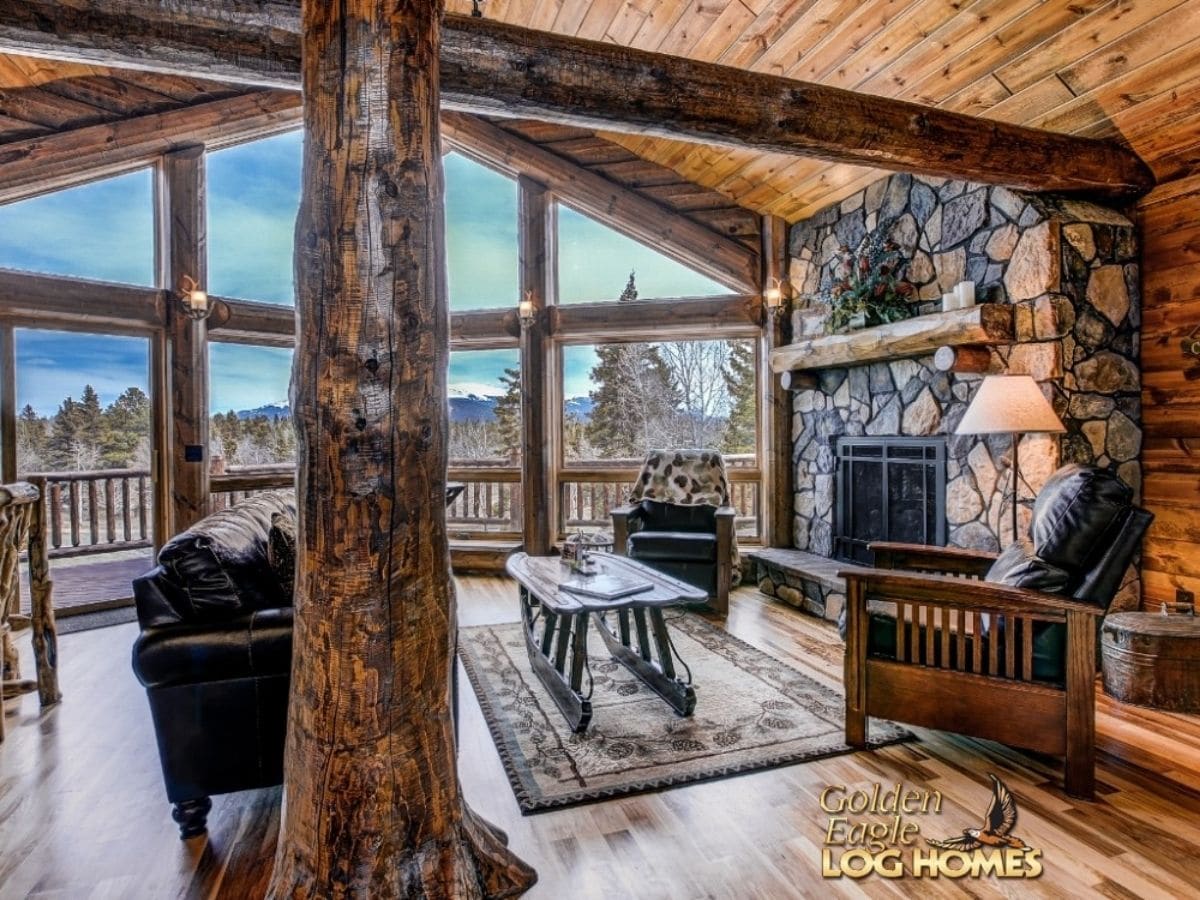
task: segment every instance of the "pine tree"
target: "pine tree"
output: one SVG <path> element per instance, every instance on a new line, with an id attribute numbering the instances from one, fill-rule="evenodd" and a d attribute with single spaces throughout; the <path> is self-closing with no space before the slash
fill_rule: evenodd
<path id="1" fill-rule="evenodd" d="M 124 468 L 132 465 L 139 443 L 150 435 L 150 402 L 148 396 L 137 387 L 128 387 L 103 413 L 103 434 L 101 448 L 101 464 L 108 468 Z"/>
<path id="2" fill-rule="evenodd" d="M 17 437 L 17 457 L 19 470 L 24 473 L 43 471 L 48 467 L 48 422 L 35 411 L 30 404 L 26 404 L 19 414 L 16 425 Z"/>
<path id="3" fill-rule="evenodd" d="M 626 286 L 618 298 L 618 302 L 632 301 L 637 299 L 638 293 L 635 282 L 635 277 L 636 273 L 635 270 L 630 272 L 629 278 Z"/>
<path id="4" fill-rule="evenodd" d="M 506 391 L 496 401 L 494 411 L 497 429 L 497 440 L 500 452 L 511 461 L 515 461 L 519 456 L 521 444 L 521 404 L 520 371 L 516 368 L 506 368 L 500 380 Z"/>
<path id="5" fill-rule="evenodd" d="M 755 393 L 756 389 L 756 373 L 753 347 L 749 341 L 733 341 L 730 346 L 730 351 L 722 373 L 730 399 L 730 413 L 722 448 L 725 453 L 753 453 L 755 447 L 757 408 Z"/>

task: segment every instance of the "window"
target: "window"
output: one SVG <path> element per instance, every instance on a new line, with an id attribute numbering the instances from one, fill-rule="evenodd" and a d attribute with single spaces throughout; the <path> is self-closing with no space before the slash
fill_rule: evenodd
<path id="1" fill-rule="evenodd" d="M 635 467 L 650 448 L 703 447 L 720 449 L 734 466 L 747 459 L 754 464 L 757 419 L 754 345 L 748 340 L 627 343 L 566 347 L 563 351 L 563 453 L 565 463 L 596 461 Z"/>
<path id="2" fill-rule="evenodd" d="M 618 300 L 633 280 L 637 298 L 643 299 L 722 295 L 730 292 L 727 288 L 656 251 L 580 213 L 560 204 L 558 208 L 558 271 L 559 299 L 562 303 Z"/>
<path id="3" fill-rule="evenodd" d="M 299 210 L 302 133 L 297 131 L 211 153 L 206 158 L 208 214 L 208 290 L 216 295 L 294 305 L 293 251 L 295 222 Z"/>
<path id="4" fill-rule="evenodd" d="M 210 406 L 212 417 L 210 427 L 210 451 L 214 475 L 232 469 L 295 462 L 295 435 L 290 408 L 289 389 L 293 353 L 292 349 L 221 343 L 209 344 Z"/>
<path id="5" fill-rule="evenodd" d="M 475 465 L 485 462 L 506 462 L 515 465 L 520 458 L 521 430 L 519 351 L 514 349 L 451 351 L 448 381 L 450 409 L 450 456 L 452 464 Z"/>
<path id="6" fill-rule="evenodd" d="M 155 237 L 152 176 L 150 170 L 146 169 L 6 205 L 0 207 L 0 267 L 128 284 L 151 285 L 155 283 Z"/>
<path id="7" fill-rule="evenodd" d="M 514 307 L 519 303 L 518 261 L 517 187 L 514 180 L 495 172 L 456 153 L 450 153 L 444 160 L 445 181 L 446 245 L 450 307 L 455 310 Z"/>

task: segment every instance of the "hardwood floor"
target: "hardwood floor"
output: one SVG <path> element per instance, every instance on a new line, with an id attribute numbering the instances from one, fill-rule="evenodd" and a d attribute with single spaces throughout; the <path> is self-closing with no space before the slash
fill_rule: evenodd
<path id="1" fill-rule="evenodd" d="M 561 811 L 521 817 L 469 685 L 464 676 L 460 768 L 467 795 L 476 810 L 509 832 L 511 845 L 540 873 L 532 898 L 892 896 L 1038 896 L 1175 897 L 1200 896 L 1194 859 L 1200 852 L 1200 718 L 1156 713 L 1099 700 L 1098 802 L 1071 802 L 1063 793 L 1058 764 L 991 744 L 925 731 L 915 743 Z M 8 740 L 0 746 L 0 898 L 258 898 L 266 888 L 278 823 L 278 789 L 214 798 L 208 838 L 181 844 L 165 802 L 146 700 L 129 667 L 129 652 L 137 627 L 129 624 L 61 638 L 64 703 L 40 718 L 34 697 L 8 703 Z M 1037 881 L 960 880 L 821 880 L 820 857 L 827 816 L 817 802 L 829 783 L 862 788 L 878 782 L 942 791 L 944 836 L 977 824 L 989 796 L 986 773 L 996 772 L 1012 788 L 1020 807 L 1017 834 L 1043 851 L 1044 874 Z M 840 679 L 841 643 L 830 627 L 742 588 L 734 594 L 728 627 L 736 635 L 830 684 Z M 517 619 L 515 586 L 502 578 L 459 578 L 460 622 L 470 624 Z"/>

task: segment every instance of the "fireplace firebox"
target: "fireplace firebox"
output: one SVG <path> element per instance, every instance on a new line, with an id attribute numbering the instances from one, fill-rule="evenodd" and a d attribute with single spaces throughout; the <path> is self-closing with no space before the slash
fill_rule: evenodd
<path id="1" fill-rule="evenodd" d="M 946 542 L 946 438 L 871 437 L 841 437 L 837 443 L 836 498 L 833 551 L 835 557 L 850 562 L 869 564 L 873 561 L 867 545 L 873 541 L 899 541 L 944 546 Z"/>

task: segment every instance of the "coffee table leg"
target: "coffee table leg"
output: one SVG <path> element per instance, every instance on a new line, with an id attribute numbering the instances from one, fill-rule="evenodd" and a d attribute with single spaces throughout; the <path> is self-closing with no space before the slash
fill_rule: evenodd
<path id="1" fill-rule="evenodd" d="M 652 608 L 648 610 L 635 610 L 635 621 L 639 626 L 638 631 L 639 643 L 644 650 L 645 658 L 628 646 L 628 638 L 623 642 L 596 616 L 597 628 L 612 656 L 658 694 L 681 716 L 690 716 L 694 711 L 696 700 L 693 687 L 674 676 L 674 665 L 671 656 L 672 650 L 665 620 L 660 609 Z M 648 612 L 653 632 L 659 661 L 649 659 L 649 641 L 642 639 L 647 636 L 643 612 Z"/>
<path id="2" fill-rule="evenodd" d="M 541 608 L 546 629 L 540 642 L 535 632 L 533 615 L 538 604 L 529 600 L 526 590 L 522 589 L 522 613 L 527 651 L 532 669 L 551 696 L 574 732 L 585 731 L 592 717 L 592 704 L 581 693 L 583 668 L 586 662 L 586 643 L 587 615 L 559 616 Z M 570 662 L 570 682 L 564 673 L 568 647 L 573 651 Z M 552 661 L 549 654 L 557 630 L 556 658 Z"/>

